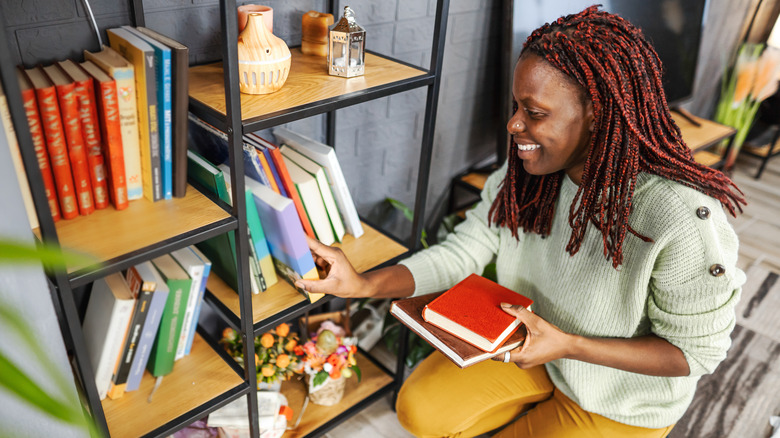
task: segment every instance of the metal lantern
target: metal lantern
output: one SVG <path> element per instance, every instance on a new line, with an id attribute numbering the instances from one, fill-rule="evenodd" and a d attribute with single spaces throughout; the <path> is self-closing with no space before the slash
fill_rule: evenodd
<path id="1" fill-rule="evenodd" d="M 349 6 L 345 6 L 343 15 L 339 21 L 333 26 L 329 32 L 328 71 L 330 75 L 345 77 L 350 77 L 359 76 L 364 74 L 365 57 L 365 51 L 364 47 L 365 39 L 365 30 L 356 23 L 353 10 Z"/>

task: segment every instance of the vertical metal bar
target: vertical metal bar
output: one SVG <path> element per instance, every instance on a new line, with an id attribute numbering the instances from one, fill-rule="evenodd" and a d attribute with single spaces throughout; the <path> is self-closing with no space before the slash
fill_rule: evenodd
<path id="1" fill-rule="evenodd" d="M 135 26 L 145 26 L 145 17 L 143 4 L 143 0 L 132 0 L 131 5 L 131 10 Z"/>
<path id="2" fill-rule="evenodd" d="M 38 220 L 42 240 L 48 247 L 59 248 L 58 238 L 47 200 L 46 194 L 25 113 L 17 79 L 13 66 L 6 31 L 0 32 L 0 76 L 14 127 Z M 65 344 L 73 346 L 76 371 L 80 378 L 93 420 L 99 432 L 108 437 L 108 428 L 94 379 L 94 373 L 90 364 L 71 287 L 66 272 L 59 270 L 54 270 L 49 266 L 44 267 L 58 290 L 55 295 L 59 301 L 53 304 L 59 308 L 65 316 L 65 321 L 60 321 Z"/>
<path id="3" fill-rule="evenodd" d="M 226 132 L 228 136 L 229 152 L 229 162 L 231 170 L 231 184 L 233 196 L 233 214 L 243 226 L 239 226 L 234 232 L 236 244 L 238 284 L 239 288 L 241 323 L 241 335 L 244 347 L 244 367 L 245 377 L 252 389 L 247 396 L 248 413 L 250 421 L 250 436 L 254 437 L 259 435 L 256 387 L 257 389 L 254 343 L 254 326 L 248 262 L 248 230 L 246 224 L 246 211 L 242 136 L 243 132 L 240 93 L 237 85 L 239 81 L 237 44 L 238 40 L 238 26 L 235 0 L 220 0 L 220 10 L 224 41 L 223 54 L 224 82 L 226 105 Z"/>
<path id="4" fill-rule="evenodd" d="M 335 142 L 336 120 L 336 111 L 330 111 L 326 113 L 326 144 L 335 147 Z"/>

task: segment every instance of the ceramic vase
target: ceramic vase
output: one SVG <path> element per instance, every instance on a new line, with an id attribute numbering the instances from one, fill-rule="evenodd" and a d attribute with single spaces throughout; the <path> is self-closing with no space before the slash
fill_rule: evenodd
<path id="1" fill-rule="evenodd" d="M 263 21 L 269 32 L 273 33 L 273 9 L 269 6 L 253 4 L 247 4 L 237 7 L 238 21 L 238 28 L 239 32 L 243 31 L 246 26 L 248 19 L 248 15 L 251 13 L 263 13 Z"/>
<path id="2" fill-rule="evenodd" d="M 263 23 L 262 13 L 250 13 L 248 16 L 247 25 L 238 37 L 238 64 L 240 92 L 250 94 L 268 94 L 277 91 L 282 87 L 288 76 L 291 63 L 291 53 L 285 42 L 271 33 Z"/>

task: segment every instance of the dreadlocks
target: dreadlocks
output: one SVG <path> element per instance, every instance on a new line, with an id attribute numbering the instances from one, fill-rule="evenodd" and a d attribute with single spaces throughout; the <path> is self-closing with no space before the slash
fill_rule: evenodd
<path id="1" fill-rule="evenodd" d="M 621 17 L 601 11 L 592 6 L 577 14 L 565 16 L 534 31 L 527 40 L 521 54 L 528 52 L 541 57 L 578 83 L 593 104 L 594 128 L 580 186 L 570 208 L 569 221 L 572 231 L 566 250 L 573 256 L 580 249 L 589 221 L 602 233 L 605 257 L 617 268 L 623 261 L 622 247 L 627 231 L 646 241 L 652 240 L 638 234 L 628 224 L 637 176 L 640 172 L 655 174 L 700 191 L 718 200 L 733 216 L 745 201 L 738 188 L 722 173 L 695 162 L 691 152 L 682 139 L 680 129 L 671 118 L 662 84 L 661 62 L 654 49 L 638 29 Z M 517 229 L 549 236 L 563 172 L 539 176 L 527 173 L 516 153 L 509 153 L 507 174 L 489 213 L 492 223 L 510 228 L 515 238 L 519 238 Z"/>

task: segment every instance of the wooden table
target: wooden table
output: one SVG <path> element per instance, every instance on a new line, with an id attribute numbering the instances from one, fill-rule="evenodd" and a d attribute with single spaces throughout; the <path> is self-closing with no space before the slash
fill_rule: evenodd
<path id="1" fill-rule="evenodd" d="M 683 110 L 674 110 L 671 113 L 674 120 L 680 128 L 682 133 L 683 139 L 691 150 L 694 152 L 694 159 L 700 163 L 712 167 L 722 167 L 725 163 L 725 158 L 730 149 L 731 141 L 721 156 L 708 150 L 710 147 L 715 145 L 724 140 L 733 138 L 736 133 L 736 129 L 716 122 L 693 115 Z M 697 124 L 692 123 L 693 119 Z"/>

